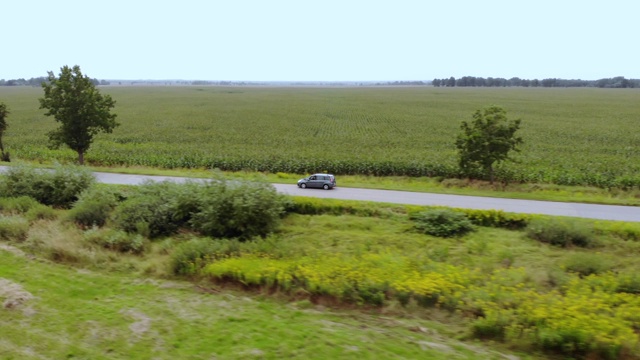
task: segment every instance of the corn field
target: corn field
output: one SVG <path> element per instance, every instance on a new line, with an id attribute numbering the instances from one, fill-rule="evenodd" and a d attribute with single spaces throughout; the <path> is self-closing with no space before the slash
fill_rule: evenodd
<path id="1" fill-rule="evenodd" d="M 175 86 L 141 87 L 107 86 L 99 89 L 116 100 L 115 112 L 121 125 L 111 134 L 99 134 L 84 159 L 88 164 L 106 166 L 145 166 L 163 168 L 211 168 L 304 174 L 321 171 L 343 174 L 422 176 L 453 178 L 460 176 L 454 142 L 463 120 L 469 121 L 475 110 L 493 104 L 506 108 L 509 119 L 522 118 L 520 133 L 525 142 L 521 152 L 515 155 L 517 163 L 503 163 L 497 167 L 496 177 L 501 181 L 630 188 L 640 187 L 640 89 L 490 88 L 372 87 L 337 88 L 333 87 L 179 87 Z M 43 95 L 42 89 L 27 87 L 1 87 L 0 101 L 6 103 L 11 113 L 7 120 L 9 127 L 2 139 L 13 160 L 73 162 L 77 155 L 69 149 L 50 150 L 47 135 L 57 125 L 38 108 L 38 98 Z"/>

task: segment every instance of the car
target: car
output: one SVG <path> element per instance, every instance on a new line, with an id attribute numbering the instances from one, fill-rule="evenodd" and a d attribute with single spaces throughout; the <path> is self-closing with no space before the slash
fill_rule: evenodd
<path id="1" fill-rule="evenodd" d="M 299 180 L 297 184 L 299 188 L 305 189 L 306 188 L 322 188 L 326 190 L 332 189 L 337 186 L 336 183 L 335 176 L 332 174 L 317 173 L 319 174 L 313 174 L 308 177 Z"/>

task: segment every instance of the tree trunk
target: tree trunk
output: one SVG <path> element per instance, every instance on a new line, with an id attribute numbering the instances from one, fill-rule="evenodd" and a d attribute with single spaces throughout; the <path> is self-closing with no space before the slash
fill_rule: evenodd
<path id="1" fill-rule="evenodd" d="M 9 162 L 10 162 L 10 159 L 9 152 L 7 152 L 5 153 L 1 138 L 0 139 L 0 161 Z"/>
<path id="2" fill-rule="evenodd" d="M 490 182 L 490 184 L 493 184 L 494 182 L 494 171 L 492 166 L 489 166 Z"/>
<path id="3" fill-rule="evenodd" d="M 82 151 L 78 151 L 78 160 L 80 165 L 84 165 L 84 152 Z"/>

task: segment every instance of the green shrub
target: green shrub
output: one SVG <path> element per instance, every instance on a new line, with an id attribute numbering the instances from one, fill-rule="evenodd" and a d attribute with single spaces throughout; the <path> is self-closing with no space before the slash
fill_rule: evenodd
<path id="1" fill-rule="evenodd" d="M 594 274 L 600 274 L 609 271 L 613 268 L 613 264 L 610 259 L 598 254 L 588 253 L 576 253 L 566 259 L 564 263 L 565 269 L 570 272 L 574 272 L 584 277 Z"/>
<path id="2" fill-rule="evenodd" d="M 530 220 L 531 216 L 526 214 L 506 213 L 500 210 L 486 210 L 464 209 L 458 209 L 465 214 L 473 224 L 480 226 L 501 228 L 514 229 L 521 229 L 527 226 L 528 221 Z"/>
<path id="3" fill-rule="evenodd" d="M 80 193 L 88 188 L 95 183 L 95 179 L 89 170 L 73 166 L 57 166 L 51 170 L 39 169 L 23 166 L 10 167 L 7 172 L 0 177 L 0 192 L 5 196 L 12 197 L 29 196 L 43 204 L 59 207 L 68 207 L 77 200 Z"/>
<path id="4" fill-rule="evenodd" d="M 18 197 L 6 197 L 0 198 L 0 212 L 7 214 L 23 214 L 27 212 L 31 209 L 40 205 L 36 200 L 28 196 L 20 196 Z"/>
<path id="5" fill-rule="evenodd" d="M 612 234 L 624 240 L 636 241 L 640 240 L 640 223 L 632 222 L 610 221 L 601 221 L 595 223 L 594 227 L 596 232 L 602 234 Z"/>
<path id="6" fill-rule="evenodd" d="M 69 219 L 78 224 L 85 227 L 98 226 L 104 226 L 118 203 L 120 197 L 117 192 L 109 188 L 96 186 L 89 189 L 80 194 L 79 198 L 67 215 Z"/>
<path id="7" fill-rule="evenodd" d="M 235 237 L 246 239 L 256 236 L 265 236 L 276 228 L 284 211 L 283 196 L 278 194 L 273 186 L 267 183 L 251 182 L 238 182 L 216 181 L 201 185 L 198 194 L 198 202 L 190 220 L 191 227 L 196 231 L 206 236 L 219 237 Z"/>
<path id="8" fill-rule="evenodd" d="M 19 216 L 0 216 L 0 239 L 9 240 L 20 241 L 24 241 L 27 237 L 29 229 L 29 224 L 28 220 L 23 217 Z"/>
<path id="9" fill-rule="evenodd" d="M 318 215 L 323 214 L 338 215 L 349 214 L 359 216 L 391 217 L 391 216 L 403 213 L 406 211 L 403 207 L 387 208 L 389 207 L 382 207 L 377 204 L 371 204 L 366 202 L 350 200 L 327 199 L 304 197 L 289 197 L 284 200 L 285 210 L 288 213 L 294 213 L 306 215 Z"/>
<path id="10" fill-rule="evenodd" d="M 167 182 L 147 182 L 139 186 L 138 191 L 130 195 L 127 199 L 117 206 L 113 214 L 114 221 L 117 227 L 129 233 L 136 233 L 153 238 L 175 234 L 182 223 L 175 221 L 174 211 L 176 211 L 175 204 L 176 195 L 179 184 Z"/>
<path id="11" fill-rule="evenodd" d="M 171 254 L 171 269 L 175 275 L 195 275 L 205 265 L 213 260 L 216 254 L 220 254 L 221 246 L 221 240 L 214 241 L 212 238 L 196 238 L 180 244 L 177 246 Z"/>
<path id="12" fill-rule="evenodd" d="M 475 337 L 486 339 L 490 339 L 503 340 L 505 336 L 506 332 L 506 328 L 510 325 L 510 321 L 503 317 L 497 316 L 492 317 L 483 317 L 479 318 L 473 322 L 472 327 L 472 331 Z"/>
<path id="13" fill-rule="evenodd" d="M 593 228 L 585 223 L 577 220 L 569 220 L 554 218 L 537 218 L 530 221 L 526 229 L 526 233 L 529 238 L 542 242 L 557 246 L 564 247 L 576 246 L 583 247 L 591 247 L 596 245 L 596 239 L 594 233 Z"/>
<path id="14" fill-rule="evenodd" d="M 84 232 L 84 239 L 87 241 L 107 249 L 124 253 L 142 254 L 145 249 L 145 239 L 139 234 L 130 234 L 120 230 L 91 228 Z"/>
<path id="15" fill-rule="evenodd" d="M 217 180 L 204 183 L 190 182 L 179 184 L 166 182 L 160 183 L 149 182 L 141 185 L 139 191 L 131 195 L 115 209 L 113 216 L 116 226 L 125 231 L 146 234 L 151 238 L 172 235 L 182 228 L 189 228 L 205 236 L 218 237 L 234 237 L 246 239 L 256 236 L 265 236 L 274 230 L 284 212 L 284 196 L 278 194 L 273 186 L 267 183 Z"/>
<path id="16" fill-rule="evenodd" d="M 412 215 L 412 219 L 415 223 L 415 228 L 426 234 L 439 237 L 450 237 L 463 235 L 474 230 L 474 228 L 470 220 L 462 213 L 446 209 L 435 209 L 422 212 Z"/>
<path id="17" fill-rule="evenodd" d="M 616 292 L 622 292 L 632 294 L 640 295 L 640 275 L 634 274 L 621 274 L 618 278 L 618 284 L 616 288 Z"/>
<path id="18" fill-rule="evenodd" d="M 37 203 L 37 205 L 28 210 L 24 215 L 29 221 L 42 220 L 52 220 L 57 218 L 58 214 L 55 209 L 48 206 Z"/>

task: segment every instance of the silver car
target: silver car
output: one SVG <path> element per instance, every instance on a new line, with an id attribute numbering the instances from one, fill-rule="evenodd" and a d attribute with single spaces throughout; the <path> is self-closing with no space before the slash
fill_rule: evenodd
<path id="1" fill-rule="evenodd" d="M 299 188 L 322 188 L 326 190 L 332 189 L 336 186 L 336 182 L 334 174 L 324 174 L 320 173 L 318 174 L 313 174 L 306 178 L 300 179 L 297 184 Z"/>

